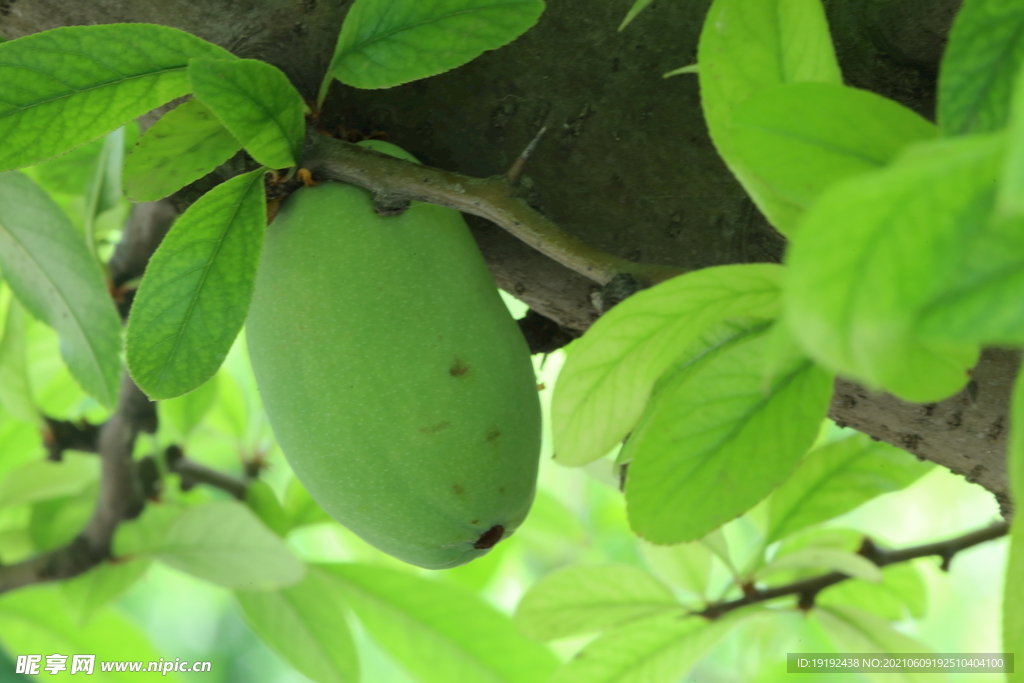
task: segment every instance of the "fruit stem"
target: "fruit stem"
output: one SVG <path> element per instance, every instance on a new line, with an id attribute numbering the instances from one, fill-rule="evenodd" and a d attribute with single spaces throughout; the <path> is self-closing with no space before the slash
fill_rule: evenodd
<path id="1" fill-rule="evenodd" d="M 490 220 L 530 246 L 565 266 L 604 286 L 618 274 L 628 273 L 647 287 L 686 272 L 676 267 L 637 263 L 611 255 L 587 244 L 529 206 L 502 176 L 484 179 L 467 176 L 407 161 L 319 133 L 309 128 L 307 134 L 302 166 L 310 171 L 315 179 L 349 183 L 392 199 L 407 199 L 441 205 Z"/>

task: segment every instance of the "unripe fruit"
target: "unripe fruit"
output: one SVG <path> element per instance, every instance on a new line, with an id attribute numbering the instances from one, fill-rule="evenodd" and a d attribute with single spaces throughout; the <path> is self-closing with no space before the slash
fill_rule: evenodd
<path id="1" fill-rule="evenodd" d="M 536 383 L 526 343 L 498 294 L 490 274 L 461 215 L 452 209 L 416 202 L 399 217 L 380 217 L 373 212 L 370 193 L 358 187 L 326 182 L 316 187 L 299 189 L 285 201 L 268 231 L 246 330 L 251 360 L 267 414 L 289 463 L 315 500 L 333 517 L 376 547 L 411 564 L 434 569 L 457 566 L 479 556 L 516 529 L 526 516 L 534 494 L 540 443 L 540 410 Z M 364 144 L 394 156 L 416 160 L 393 145 L 376 141 Z"/>

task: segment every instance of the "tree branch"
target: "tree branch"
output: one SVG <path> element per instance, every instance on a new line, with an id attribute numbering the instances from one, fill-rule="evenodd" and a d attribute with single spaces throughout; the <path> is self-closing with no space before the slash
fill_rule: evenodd
<path id="1" fill-rule="evenodd" d="M 170 445 L 165 452 L 165 459 L 169 470 L 176 473 L 180 476 L 182 490 L 187 490 L 199 483 L 203 483 L 225 491 L 239 500 L 244 500 L 249 485 L 249 481 L 208 467 L 185 456 L 180 447 Z"/>
<path id="2" fill-rule="evenodd" d="M 516 188 L 500 176 L 486 179 L 475 178 L 403 160 L 321 134 L 311 128 L 307 132 L 303 162 L 315 179 L 343 182 L 360 186 L 374 193 L 375 200 L 390 206 L 402 201 L 415 200 L 441 205 L 490 220 L 527 244 L 559 263 L 603 285 L 622 273 L 629 273 L 647 287 L 685 272 L 680 268 L 637 263 L 611 255 L 587 244 L 535 210 L 518 196 Z"/>
<path id="3" fill-rule="evenodd" d="M 70 578 L 84 572 L 110 557 L 110 551 L 114 533 L 119 522 L 137 517 L 144 507 L 144 497 L 132 456 L 135 440 L 139 432 L 155 422 L 155 412 L 151 403 L 126 372 L 123 376 L 117 411 L 101 428 L 98 445 L 101 462 L 101 475 L 99 496 L 93 515 L 83 530 L 67 545 L 15 564 L 0 567 L 0 593 L 31 584 Z"/>
<path id="4" fill-rule="evenodd" d="M 952 559 L 957 553 L 984 542 L 1005 536 L 1009 530 L 1009 522 L 999 522 L 982 529 L 942 541 L 895 550 L 886 550 L 878 547 L 866 537 L 858 553 L 879 567 L 895 564 L 923 557 L 938 556 L 942 557 L 942 569 L 947 570 Z M 853 577 L 840 572 L 832 572 L 821 576 L 763 590 L 754 589 L 743 597 L 735 600 L 711 604 L 701 611 L 691 612 L 689 616 L 700 616 L 710 619 L 715 619 L 735 609 L 792 595 L 799 596 L 798 605 L 803 609 L 811 608 L 818 593 L 826 588 Z"/>

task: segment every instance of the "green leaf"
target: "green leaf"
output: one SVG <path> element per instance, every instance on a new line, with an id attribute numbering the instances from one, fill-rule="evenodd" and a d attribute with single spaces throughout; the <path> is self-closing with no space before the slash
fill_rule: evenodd
<path id="1" fill-rule="evenodd" d="M 998 192 L 997 203 L 998 215 L 1005 216 L 1024 217 L 1024 68 L 1021 68 L 1015 83 L 1011 108 L 1011 118 L 1009 126 L 1006 158 Z"/>
<path id="2" fill-rule="evenodd" d="M 756 575 L 759 580 L 780 572 L 807 569 L 821 573 L 834 571 L 843 573 L 852 577 L 875 583 L 881 582 L 882 574 L 878 566 L 866 558 L 853 552 L 817 547 L 809 547 L 791 553 L 779 554 L 770 562 L 759 569 Z"/>
<path id="3" fill-rule="evenodd" d="M 882 568 L 882 580 L 876 584 L 855 580 L 847 580 L 829 587 L 816 596 L 815 603 L 819 605 L 844 605 L 853 606 L 892 621 L 904 620 L 907 611 L 913 618 L 922 618 L 927 610 L 927 595 L 925 583 L 920 573 L 913 563 L 903 562 Z"/>
<path id="4" fill-rule="evenodd" d="M 519 603 L 515 616 L 515 621 L 520 630 L 529 637 L 539 640 L 550 640 L 596 632 L 633 621 L 667 613 L 682 615 L 684 611 L 669 589 L 643 569 L 629 565 L 573 565 L 545 576 L 532 586 Z"/>
<path id="5" fill-rule="evenodd" d="M 771 543 L 811 525 L 839 516 L 882 494 L 905 488 L 932 469 L 932 464 L 919 461 L 908 453 L 883 442 L 874 441 L 862 433 L 813 449 L 802 461 L 793 475 L 772 494 L 769 500 L 769 522 L 765 542 Z"/>
<path id="6" fill-rule="evenodd" d="M 114 557 L 120 561 L 129 561 L 131 555 L 138 549 L 145 551 L 150 548 L 158 547 L 164 543 L 171 524 L 184 512 L 184 508 L 168 505 L 148 503 L 140 516 L 135 519 L 123 522 L 117 526 L 112 546 Z"/>
<path id="7" fill-rule="evenodd" d="M 82 628 L 67 605 L 58 586 L 42 585 L 20 589 L 0 596 L 0 643 L 7 652 L 18 654 L 44 654 L 40 669 L 42 679 L 52 677 L 42 668 L 46 665 L 45 655 L 56 653 L 68 655 L 66 671 L 71 672 L 73 654 L 95 654 L 96 660 L 92 675 L 79 672 L 73 675 L 85 675 L 90 682 L 105 683 L 128 683 L 139 680 L 139 672 L 101 672 L 99 661 L 156 661 L 162 657 L 147 639 L 142 631 L 126 617 L 113 610 L 106 610 L 96 615 L 87 628 Z M 160 679 L 173 682 L 181 680 L 175 673 L 171 672 Z"/>
<path id="8" fill-rule="evenodd" d="M 784 234 L 788 235 L 800 212 L 800 208 L 776 194 L 742 163 L 741 150 L 731 134 L 730 121 L 734 110 L 758 92 L 778 85 L 808 81 L 841 84 L 842 80 L 820 0 L 767 0 L 752 3 L 747 0 L 714 0 L 704 23 L 698 49 L 699 72 L 702 107 L 712 140 L 724 161 L 771 223 Z"/>
<path id="9" fill-rule="evenodd" d="M 286 490 L 282 506 L 287 516 L 290 528 L 333 521 L 331 517 L 314 501 L 305 488 L 297 478 L 293 477 Z"/>
<path id="10" fill-rule="evenodd" d="M 1003 621 L 1002 626 L 1002 640 L 1004 652 L 1024 652 L 1024 515 L 1017 514 L 1012 519 L 1002 606 Z M 1011 496 L 1014 504 L 1019 507 L 1024 499 L 1024 373 L 1019 373 L 1015 381 L 1010 410 L 1010 429 L 1008 439 L 1007 467 Z"/>
<path id="11" fill-rule="evenodd" d="M 879 655 L 905 653 L 928 653 L 932 651 L 916 640 L 895 630 L 883 618 L 853 607 L 836 605 L 817 606 L 812 613 L 830 636 L 835 639 L 842 652 L 876 653 Z M 898 681 L 909 683 L 935 683 L 934 673 L 899 673 L 875 680 Z"/>
<path id="12" fill-rule="evenodd" d="M 121 127 L 106 136 L 95 166 L 92 177 L 86 190 L 86 200 L 84 229 L 87 245 L 93 257 L 99 260 L 95 243 L 96 221 L 101 214 L 119 204 L 122 198 L 122 168 L 124 161 L 124 148 L 125 130 Z"/>
<path id="13" fill-rule="evenodd" d="M 669 546 L 660 546 L 641 541 L 640 546 L 641 554 L 647 565 L 651 567 L 655 574 L 674 586 L 702 598 L 707 598 L 708 585 L 711 574 L 713 552 L 706 543 L 700 541 Z"/>
<path id="14" fill-rule="evenodd" d="M 178 219 L 151 259 L 133 304 L 127 330 L 126 348 L 129 368 L 137 384 L 153 399 L 173 398 L 195 389 L 212 377 L 223 361 L 243 324 L 251 299 L 266 223 L 263 168 L 227 180 L 199 199 Z"/>
<path id="15" fill-rule="evenodd" d="M 245 492 L 245 503 L 267 527 L 280 536 L 284 536 L 290 528 L 288 517 L 272 488 L 265 482 L 261 480 L 255 480 L 248 485 Z"/>
<path id="16" fill-rule="evenodd" d="M 0 339 L 0 406 L 13 417 L 30 423 L 40 428 L 44 427 L 45 423 L 35 406 L 30 387 L 27 367 L 24 310 L 20 303 L 11 295 L 8 287 L 0 285 L 0 311 L 5 301 L 7 310 L 3 330 L 3 335 Z"/>
<path id="17" fill-rule="evenodd" d="M 999 130 L 1007 121 L 1012 86 L 1017 72 L 1024 63 L 1024 41 L 1020 38 L 1024 30 L 1024 4 L 1003 0 L 964 0 L 953 24 L 941 64 L 938 87 L 937 117 L 940 126 L 946 135 Z"/>
<path id="18" fill-rule="evenodd" d="M 690 74 L 695 74 L 699 73 L 699 64 L 693 63 L 664 73 L 661 77 L 666 78 L 677 75 Z"/>
<path id="19" fill-rule="evenodd" d="M 557 665 L 557 660 L 547 648 L 522 636 L 509 619 L 485 603 L 474 594 L 459 587 L 379 566 L 352 564 L 322 565 L 344 583 L 347 601 L 372 637 L 422 683 L 449 683 L 453 681 L 470 681 L 482 683 L 535 683 L 548 680 Z"/>
<path id="20" fill-rule="evenodd" d="M 61 353 L 71 372 L 84 390 L 109 408 L 116 404 L 121 368 L 120 358 L 121 334 L 120 319 L 106 286 L 98 263 L 94 260 L 81 236 L 64 213 L 42 189 L 21 172 L 0 173 L 0 266 L 12 290 L 32 315 L 54 328 L 61 338 Z"/>
<path id="21" fill-rule="evenodd" d="M 99 487 L 97 482 L 92 482 L 74 495 L 48 499 L 36 502 L 31 507 L 28 530 L 37 551 L 48 551 L 71 542 L 85 527 L 96 507 Z"/>
<path id="22" fill-rule="evenodd" d="M 1024 319 L 1019 304 L 1024 288 L 1024 154 L 1024 69 L 1021 69 L 1012 122 L 1007 133 L 1007 141 L 995 203 L 995 209 L 987 222 L 968 236 L 963 248 L 964 257 L 961 272 L 947 279 L 946 288 L 924 311 L 919 331 L 923 335 L 939 340 L 996 345 L 1018 345 L 1024 342 Z"/>
<path id="23" fill-rule="evenodd" d="M 345 18 L 327 76 L 321 88 L 319 102 L 324 102 L 331 77 L 348 85 L 360 88 L 385 88 L 439 74 L 467 63 L 486 51 L 501 47 L 523 34 L 536 23 L 545 7 L 543 0 L 433 0 L 427 1 L 357 0 Z"/>
<path id="24" fill-rule="evenodd" d="M 107 138 L 104 137 L 80 146 L 63 155 L 39 165 L 30 167 L 24 171 L 51 194 L 80 195 L 86 192 L 95 178 L 99 158 L 107 144 Z M 124 131 L 123 139 L 125 144 L 124 154 L 128 153 L 138 138 L 138 126 L 134 121 L 122 127 Z"/>
<path id="25" fill-rule="evenodd" d="M 185 70 L 191 57 L 234 59 L 227 51 L 183 31 L 163 26 L 139 23 L 64 27 L 38 33 L 0 44 L 0 81 L 3 85 L 3 101 L 0 105 L 0 139 L 5 140 L 0 156 L 0 171 L 43 162 L 98 138 L 173 99 L 188 93 L 191 87 Z"/>
<path id="26" fill-rule="evenodd" d="M 78 623 L 84 625 L 105 607 L 129 589 L 144 575 L 150 564 L 149 560 L 139 559 L 128 561 L 107 561 L 93 568 L 84 574 L 61 582 L 60 586 L 70 610 L 76 613 Z"/>
<path id="27" fill-rule="evenodd" d="M 870 92 L 831 83 L 802 82 L 785 84 L 759 91 L 735 109 L 728 134 L 735 145 L 735 158 L 777 197 L 803 209 L 807 209 L 828 186 L 844 178 L 887 165 L 906 144 L 936 137 L 936 126 L 897 102 Z"/>
<path id="28" fill-rule="evenodd" d="M 763 380 L 762 367 L 767 338 L 760 327 L 727 329 L 698 357 L 681 359 L 682 367 L 666 375 L 641 420 L 624 447 L 631 461 L 626 486 L 626 499 L 631 527 L 644 539 L 661 544 L 697 539 L 751 508 L 789 475 L 816 438 L 832 394 L 832 377 L 805 358 L 792 359 L 767 385 Z"/>
<path id="29" fill-rule="evenodd" d="M 923 308 L 917 332 L 923 338 L 942 343 L 1001 345 L 1018 345 L 1024 341 L 1024 316 L 1018 303 L 1024 291 L 1024 215 L 1007 217 L 995 214 L 985 223 L 970 226 L 973 230 L 963 239 L 961 268 L 944 283 L 946 287 Z"/>
<path id="30" fill-rule="evenodd" d="M 760 610 L 756 608 L 731 612 L 712 622 L 699 617 L 681 618 L 677 615 L 665 615 L 629 624 L 604 634 L 590 643 L 558 671 L 551 683 L 676 683 L 743 619 Z"/>
<path id="31" fill-rule="evenodd" d="M 745 264 L 713 267 L 691 272 L 637 293 L 599 318 L 586 334 L 571 346 L 555 387 L 551 411 L 555 458 L 562 465 L 582 465 L 604 456 L 626 436 L 640 418 L 657 378 L 671 365 L 683 348 L 712 326 L 731 317 L 746 316 L 770 319 L 779 315 L 779 289 L 783 270 L 774 264 Z"/>
<path id="32" fill-rule="evenodd" d="M 61 463 L 45 460 L 36 460 L 25 464 L 7 473 L 0 480 L 0 508 L 51 499 L 76 494 L 99 479 L 99 459 L 91 455 L 77 455 L 66 453 Z"/>
<path id="33" fill-rule="evenodd" d="M 846 180 L 830 188 L 807 213 L 787 256 L 786 318 L 801 344 L 813 358 L 835 372 L 916 403 L 940 400 L 958 391 L 967 381 L 967 370 L 976 362 L 978 351 L 976 344 L 927 337 L 916 329 L 926 307 L 957 281 L 969 253 L 970 240 L 988 222 L 1001 160 L 1002 138 L 989 136 L 940 140 L 911 150 L 890 167 Z"/>
<path id="34" fill-rule="evenodd" d="M 248 508 L 238 502 L 216 501 L 191 507 L 167 520 L 158 520 L 161 524 L 145 533 L 122 534 L 120 528 L 114 542 L 117 554 L 135 557 L 151 557 L 179 570 L 228 588 L 251 590 L 268 590 L 298 583 L 303 577 L 305 568 L 278 536 L 268 529 Z"/>
<path id="35" fill-rule="evenodd" d="M 242 146 L 207 106 L 194 98 L 180 105 L 164 115 L 144 133 L 127 159 L 124 170 L 126 194 L 130 200 L 137 202 L 155 201 L 164 198 L 213 171 L 237 152 Z"/>
<path id="36" fill-rule="evenodd" d="M 635 0 L 634 4 L 632 5 L 627 14 L 618 28 L 618 31 L 622 31 L 640 12 L 653 2 L 653 0 Z"/>
<path id="37" fill-rule="evenodd" d="M 213 405 L 218 393 L 218 375 L 214 376 L 194 390 L 179 397 L 158 402 L 157 407 L 160 426 L 169 426 L 179 441 L 184 440 L 199 424 Z"/>
<path id="38" fill-rule="evenodd" d="M 189 61 L 189 76 L 197 98 L 211 110 L 233 136 L 258 163 L 273 169 L 281 169 L 294 166 L 300 157 L 305 133 L 304 106 L 301 96 L 280 69 L 268 63 L 253 59 L 233 60 L 195 58 Z"/>
<path id="39" fill-rule="evenodd" d="M 299 672 L 318 683 L 356 683 L 359 679 L 359 664 L 356 651 L 346 620 L 347 607 L 341 583 L 334 574 L 315 565 L 309 565 L 303 582 L 277 591 L 236 591 L 235 595 L 249 626 L 263 641 L 293 665 Z"/>

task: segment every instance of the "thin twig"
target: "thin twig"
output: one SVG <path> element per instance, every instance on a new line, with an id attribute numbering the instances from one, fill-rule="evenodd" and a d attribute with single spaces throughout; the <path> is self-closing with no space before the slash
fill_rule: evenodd
<path id="1" fill-rule="evenodd" d="M 506 183 L 512 186 L 517 186 L 528 159 L 536 147 L 540 139 L 547 130 L 547 126 L 543 126 L 523 151 L 517 158 L 506 174 L 505 179 Z"/>
<path id="2" fill-rule="evenodd" d="M 975 531 L 943 541 L 894 550 L 881 549 L 867 538 L 858 553 L 878 566 L 882 567 L 923 557 L 938 556 L 943 560 L 942 568 L 948 570 L 949 564 L 954 555 L 968 548 L 1006 535 L 1009 530 L 1009 522 L 1000 522 Z M 818 593 L 830 586 L 852 578 L 848 575 L 840 572 L 832 572 L 820 576 L 762 590 L 755 590 L 735 600 L 710 604 L 703 610 L 691 612 L 689 616 L 702 616 L 709 619 L 715 619 L 735 609 L 792 595 L 798 596 L 800 608 L 809 609 Z"/>
<path id="3" fill-rule="evenodd" d="M 503 176 L 486 179 L 475 178 L 403 160 L 321 134 L 311 129 L 307 134 L 303 162 L 315 179 L 349 183 L 365 188 L 379 197 L 420 201 L 441 205 L 490 220 L 526 243 L 563 265 L 603 285 L 620 273 L 631 274 L 646 287 L 682 274 L 683 270 L 674 267 L 635 263 L 606 253 L 587 244 L 535 210 L 519 197 Z"/>
<path id="4" fill-rule="evenodd" d="M 240 500 L 244 500 L 249 485 L 249 481 L 208 467 L 194 460 L 189 459 L 178 446 L 170 446 L 165 453 L 165 457 L 168 469 L 180 476 L 182 489 L 186 490 L 200 483 L 206 484 L 223 490 Z"/>
<path id="5" fill-rule="evenodd" d="M 83 530 L 69 544 L 18 563 L 0 567 L 0 593 L 31 584 L 70 578 L 84 572 L 108 558 L 114 533 L 119 523 L 137 516 L 144 507 L 144 498 L 132 455 L 135 440 L 143 425 L 148 423 L 147 415 L 153 411 L 152 404 L 125 372 L 122 382 L 117 410 L 100 430 L 98 449 L 101 459 L 101 479 L 97 504 L 92 516 Z"/>

